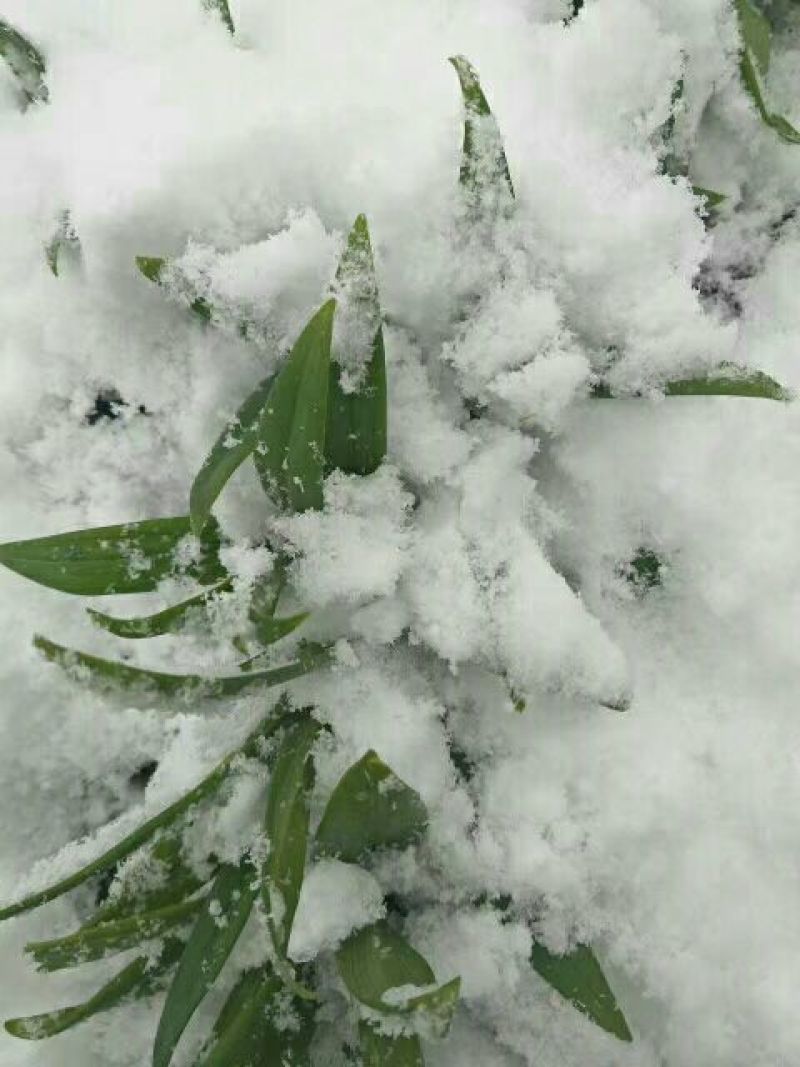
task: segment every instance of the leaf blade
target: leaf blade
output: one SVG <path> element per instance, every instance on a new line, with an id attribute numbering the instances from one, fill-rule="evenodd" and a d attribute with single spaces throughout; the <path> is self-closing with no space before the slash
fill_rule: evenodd
<path id="1" fill-rule="evenodd" d="M 419 1037 L 415 1035 L 392 1035 L 382 1034 L 367 1022 L 362 1020 L 359 1025 L 359 1041 L 363 1067 L 424 1067 L 424 1061 Z"/>
<path id="2" fill-rule="evenodd" d="M 560 956 L 552 953 L 534 939 L 531 954 L 531 963 L 536 973 L 562 996 L 597 1025 L 622 1041 L 631 1042 L 633 1038 L 625 1018 L 594 954 L 588 945 L 578 945 L 571 952 Z"/>
<path id="3" fill-rule="evenodd" d="M 435 984 L 435 975 L 427 962 L 412 946 L 385 921 L 385 919 L 354 932 L 340 947 L 336 957 L 338 972 L 348 990 L 355 999 L 369 1008 L 383 1013 L 396 1014 L 401 1009 L 384 1001 L 383 996 L 389 989 L 408 986 L 426 987 Z"/>
<path id="4" fill-rule="evenodd" d="M 34 103 L 46 103 L 50 97 L 44 78 L 46 66 L 43 54 L 32 42 L 5 20 L 0 19 L 0 54 L 7 63 L 18 82 L 24 102 L 24 107 Z"/>
<path id="5" fill-rule="evenodd" d="M 461 186 L 472 198 L 484 198 L 489 191 L 513 201 L 515 192 L 499 128 L 481 86 L 477 72 L 464 55 L 456 55 L 448 59 L 458 75 L 465 112 L 462 157 L 459 180 Z"/>
<path id="6" fill-rule="evenodd" d="M 87 612 L 95 624 L 118 637 L 130 639 L 142 639 L 179 632 L 183 628 L 192 609 L 208 605 L 219 593 L 230 589 L 230 583 L 226 581 L 154 614 L 127 618 L 118 618 L 88 607 Z"/>

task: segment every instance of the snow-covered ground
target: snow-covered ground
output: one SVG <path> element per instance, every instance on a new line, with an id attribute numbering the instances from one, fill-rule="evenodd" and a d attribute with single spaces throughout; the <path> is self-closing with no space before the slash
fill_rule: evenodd
<path id="1" fill-rule="evenodd" d="M 589 377 L 613 351 L 615 386 L 637 390 L 733 359 L 800 389 L 800 223 L 783 217 L 800 202 L 800 146 L 785 145 L 759 119 L 737 76 L 737 22 L 728 0 L 591 0 L 567 29 L 563 0 L 283 0 L 231 0 L 235 38 L 196 0 L 5 0 L 1 15 L 37 40 L 47 57 L 50 104 L 18 112 L 11 75 L 0 68 L 0 541 L 184 511 L 192 477 L 223 423 L 323 299 L 350 223 L 362 210 L 369 218 L 387 327 L 391 463 L 363 482 L 333 476 L 323 512 L 282 520 L 282 533 L 303 553 L 294 574 L 298 600 L 350 640 L 337 671 L 294 684 L 335 728 L 340 747 L 319 761 L 322 793 L 365 748 L 374 747 L 429 805 L 438 890 L 506 892 L 544 907 L 542 931 L 554 949 L 575 929 L 595 946 L 636 1035 L 633 1045 L 617 1043 L 556 998 L 531 971 L 519 927 L 431 906 L 412 925 L 438 975 L 462 974 L 465 1005 L 447 1042 L 425 1052 L 433 1067 L 792 1067 L 799 1062 L 800 842 L 800 551 L 800 407 L 747 398 L 587 399 Z M 221 713 L 95 695 L 44 664 L 30 645 L 33 632 L 112 654 L 118 641 L 91 628 L 81 603 L 0 572 L 0 900 L 13 897 L 35 863 L 143 800 L 130 776 L 150 759 L 160 763 L 143 801 L 155 811 L 233 744 L 264 700 L 245 696 Z M 492 248 L 466 248 L 452 238 L 463 111 L 448 55 L 472 59 L 500 125 L 517 194 L 516 212 Z M 89 996 L 104 965 L 39 977 L 20 952 L 25 940 L 72 928 L 84 902 L 79 894 L 0 927 L 0 1017 L 30 1013 Z M 146 1062 L 158 1005 L 136 1004 L 50 1042 L 24 1043 L 0 1033 L 2 1067 L 135 1067 Z M 297 954 L 335 942 L 375 907 L 374 887 L 319 869 L 298 919 Z M 176 256 L 222 310 L 245 307 L 261 333 L 257 344 L 199 322 L 136 271 L 135 254 Z M 728 194 L 716 227 L 705 230 L 688 184 L 659 175 L 655 144 L 681 71 L 686 77 L 682 129 L 695 183 Z M 776 44 L 769 86 L 775 109 L 800 124 L 800 51 L 788 33 Z M 242 470 L 218 509 L 232 537 L 257 533 L 265 508 L 254 477 Z M 67 206 L 83 243 L 84 270 L 51 275 L 41 249 Z M 168 637 L 131 653 L 139 663 L 211 667 L 207 643 Z M 471 797 L 452 775 L 441 718 L 447 706 L 459 743 L 481 766 Z M 639 596 L 619 571 L 644 546 L 664 560 L 663 585 Z M 86 419 L 101 390 L 125 399 L 116 419 Z M 486 404 L 487 418 L 465 421 L 460 389 Z M 471 321 L 452 326 L 466 293 L 482 297 Z M 491 671 L 503 671 L 528 707 L 521 715 Z M 224 842 L 237 810 L 209 829 Z M 37 876 L 75 866 L 66 852 Z M 601 707 L 631 693 L 628 712 Z M 354 912 L 343 925 L 336 886 Z"/>

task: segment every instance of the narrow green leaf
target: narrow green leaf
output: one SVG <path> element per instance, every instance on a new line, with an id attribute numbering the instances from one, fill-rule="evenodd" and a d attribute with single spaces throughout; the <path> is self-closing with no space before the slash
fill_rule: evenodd
<path id="1" fill-rule="evenodd" d="M 735 0 L 741 36 L 743 45 L 754 59 L 762 76 L 766 76 L 769 68 L 771 51 L 771 29 L 768 21 L 762 12 L 748 0 Z"/>
<path id="2" fill-rule="evenodd" d="M 743 83 L 754 103 L 764 123 L 774 130 L 786 143 L 800 144 L 800 132 L 783 117 L 770 111 L 766 102 L 762 82 L 768 72 L 770 56 L 771 32 L 767 18 L 748 0 L 735 0 L 742 42 L 742 50 L 740 60 L 740 70 Z"/>
<path id="3" fill-rule="evenodd" d="M 95 875 L 108 870 L 152 839 L 158 832 L 174 824 L 178 819 L 215 792 L 226 780 L 235 762 L 241 759 L 259 755 L 263 741 L 277 730 L 283 721 L 285 702 L 279 701 L 243 743 L 223 759 L 212 771 L 187 793 L 141 825 L 106 852 L 74 873 L 43 889 L 32 893 L 12 904 L 0 909 L 0 922 L 38 907 L 63 895 Z"/>
<path id="4" fill-rule="evenodd" d="M 268 619 L 264 620 L 255 627 L 255 639 L 260 647 L 258 651 L 248 657 L 239 664 L 241 670 L 250 671 L 254 662 L 261 658 L 269 652 L 269 646 L 289 635 L 301 626 L 309 616 L 310 612 L 303 612 L 292 616 Z"/>
<path id="5" fill-rule="evenodd" d="M 342 364 L 338 361 L 334 352 L 331 362 L 325 449 L 326 469 L 338 469 L 352 474 L 367 475 L 376 470 L 385 457 L 387 446 L 387 390 L 384 342 L 381 321 L 381 311 L 370 238 L 366 217 L 362 214 L 355 220 L 337 271 L 334 289 L 340 298 L 339 313 L 349 325 L 341 343 L 372 346 L 371 355 L 364 369 L 363 377 L 355 389 L 345 390 Z"/>
<path id="6" fill-rule="evenodd" d="M 322 726 L 312 718 L 305 715 L 287 727 L 273 765 L 267 796 L 265 829 L 270 851 L 263 868 L 263 896 L 274 946 L 279 957 L 285 959 L 306 865 L 309 817 L 309 792 L 313 785 L 314 771 L 311 751 Z"/>
<path id="7" fill-rule="evenodd" d="M 35 635 L 33 644 L 50 661 L 62 668 L 77 681 L 93 684 L 101 688 L 113 690 L 137 690 L 146 696 L 159 694 L 181 698 L 186 701 L 197 699 L 216 699 L 235 695 L 247 688 L 254 686 L 270 687 L 284 684 L 330 663 L 330 652 L 322 646 L 306 645 L 300 648 L 294 661 L 268 670 L 243 672 L 237 675 L 215 677 L 192 674 L 174 674 L 130 666 L 59 645 L 40 635 Z"/>
<path id="8" fill-rule="evenodd" d="M 773 379 L 764 373 L 728 365 L 720 367 L 718 373 L 713 372 L 695 378 L 678 380 L 667 383 L 664 391 L 667 396 L 709 395 L 725 395 L 787 401 L 792 399 L 792 394 Z"/>
<path id="9" fill-rule="evenodd" d="M 458 55 L 449 60 L 458 74 L 465 110 L 464 130 L 460 176 L 460 184 L 470 195 L 483 197 L 489 191 L 499 192 L 506 198 L 514 198 L 514 190 L 499 128 L 484 94 L 476 71 L 464 56 Z"/>
<path id="10" fill-rule="evenodd" d="M 24 950 L 31 955 L 39 970 L 54 971 L 103 958 L 126 950 L 149 940 L 160 938 L 175 928 L 185 924 L 197 914 L 204 902 L 202 897 L 168 905 L 160 909 L 136 914 L 120 919 L 90 924 L 65 937 L 50 940 L 27 943 Z"/>
<path id="11" fill-rule="evenodd" d="M 285 990 L 281 981 L 266 968 L 245 972 L 229 996 L 215 1025 L 211 1045 L 196 1062 L 195 1067 L 298 1067 L 308 1065 L 308 1050 L 314 1034 L 313 1011 L 307 1002 L 292 1000 L 290 1014 L 285 1005 Z"/>
<path id="12" fill-rule="evenodd" d="M 235 34 L 235 27 L 230 10 L 228 0 L 203 0 L 204 7 L 208 10 L 216 11 L 231 34 Z"/>
<path id="13" fill-rule="evenodd" d="M 0 19 L 0 54 L 7 62 L 18 82 L 25 106 L 39 102 L 48 102 L 48 90 L 44 80 L 46 66 L 44 58 L 40 50 L 17 30 L 4 20 Z"/>
<path id="14" fill-rule="evenodd" d="M 311 508 L 320 509 L 323 503 L 323 482 L 332 330 L 336 301 L 331 298 L 316 312 L 304 329 L 274 381 L 258 431 L 259 439 L 254 458 L 262 483 L 269 494 L 276 494 L 284 507 L 296 512 Z"/>
<path id="15" fill-rule="evenodd" d="M 196 477 L 190 490 L 190 513 L 193 530 L 198 533 L 202 530 L 209 518 L 212 506 L 227 482 L 240 465 L 252 454 L 259 442 L 259 427 L 276 375 L 271 375 L 262 381 L 245 401 L 217 439 Z"/>
<path id="16" fill-rule="evenodd" d="M 562 956 L 552 954 L 542 945 L 534 940 L 532 948 L 531 962 L 535 971 L 551 986 L 597 1025 L 621 1040 L 628 1042 L 632 1041 L 632 1036 L 625 1018 L 618 1005 L 599 964 L 590 947 L 586 945 L 579 945 L 571 952 Z"/>
<path id="17" fill-rule="evenodd" d="M 316 835 L 316 846 L 320 855 L 336 857 L 346 862 L 360 862 L 370 850 L 378 848 L 405 848 L 419 839 L 424 832 L 428 822 L 427 810 L 418 793 L 396 776 L 374 751 L 370 750 L 343 775 L 331 794 Z"/>
<path id="18" fill-rule="evenodd" d="M 82 253 L 81 244 L 68 210 L 64 210 L 60 215 L 56 231 L 45 247 L 45 256 L 52 272 L 55 276 L 59 276 L 59 265 L 62 260 L 69 265 L 75 268 L 80 267 L 82 260 Z"/>
<path id="19" fill-rule="evenodd" d="M 156 963 L 148 956 L 141 956 L 132 961 L 84 1003 L 36 1015 L 8 1020 L 4 1028 L 13 1036 L 28 1040 L 41 1040 L 63 1032 L 85 1021 L 95 1015 L 109 1010 L 128 1000 L 149 995 L 162 985 L 167 971 L 174 965 L 183 949 L 183 943 L 171 938 L 166 943 Z"/>
<path id="20" fill-rule="evenodd" d="M 367 1022 L 362 1020 L 359 1025 L 359 1039 L 362 1067 L 424 1067 L 424 1060 L 419 1037 L 415 1035 L 390 1035 L 382 1034 Z"/>
<path id="21" fill-rule="evenodd" d="M 236 943 L 252 910 L 257 884 L 255 868 L 248 857 L 244 857 L 237 866 L 226 865 L 221 868 L 190 935 L 165 1001 L 154 1044 L 152 1067 L 167 1067 L 185 1027 L 215 981 Z"/>
<path id="22" fill-rule="evenodd" d="M 152 615 L 129 618 L 117 618 L 88 607 L 87 611 L 93 622 L 102 628 L 121 638 L 139 639 L 179 632 L 183 628 L 195 609 L 208 606 L 222 592 L 230 590 L 230 582 L 226 581 Z"/>
<path id="23" fill-rule="evenodd" d="M 355 999 L 369 1008 L 383 1013 L 398 1014 L 405 1012 L 407 1002 L 398 1004 L 384 1000 L 384 996 L 389 990 L 410 986 L 429 987 L 435 983 L 435 975 L 427 962 L 412 946 L 384 920 L 356 931 L 344 942 L 337 952 L 337 967 L 344 984 Z"/>
<path id="24" fill-rule="evenodd" d="M 0 545 L 0 563 L 26 578 L 59 591 L 88 596 L 148 592 L 155 590 L 165 577 L 184 574 L 206 584 L 218 582 L 227 576 L 219 558 L 220 538 L 217 523 L 209 523 L 200 540 L 192 539 L 188 517 L 180 516 L 83 530 Z M 183 560 L 179 551 L 184 544 L 189 550 Z"/>
<path id="25" fill-rule="evenodd" d="M 168 266 L 168 261 L 161 257 L 136 256 L 135 261 L 139 270 L 147 279 L 156 284 L 163 286 Z M 198 297 L 189 304 L 190 309 L 207 324 L 213 317 L 213 308 L 204 298 Z"/>

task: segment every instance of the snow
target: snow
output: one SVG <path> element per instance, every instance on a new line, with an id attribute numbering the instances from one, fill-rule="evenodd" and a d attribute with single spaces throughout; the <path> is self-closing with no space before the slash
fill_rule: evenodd
<path id="1" fill-rule="evenodd" d="M 300 634 L 339 641 L 335 666 L 290 687 L 334 731 L 316 749 L 315 819 L 342 773 L 370 748 L 423 797 L 431 817 L 426 841 L 365 871 L 326 859 L 309 867 L 292 938 L 292 956 L 308 960 L 381 914 L 383 892 L 406 892 L 415 903 L 407 932 L 442 981 L 461 973 L 464 997 L 447 1043 L 426 1043 L 427 1063 L 484 1067 L 769 1067 L 800 1062 L 796 1001 L 800 811 L 797 708 L 800 606 L 800 414 L 797 407 L 759 400 L 652 397 L 659 384 L 733 359 L 798 389 L 800 231 L 795 220 L 800 153 L 762 125 L 736 75 L 736 25 L 728 0 L 590 0 L 568 29 L 562 0 L 454 0 L 377 6 L 364 0 L 231 1 L 235 38 L 196 0 L 109 5 L 96 0 L 6 0 L 2 14 L 43 47 L 51 102 L 19 114 L 8 74 L 0 64 L 1 212 L 0 541 L 186 511 L 190 481 L 222 427 L 328 294 L 349 227 L 360 211 L 368 216 L 383 311 L 389 385 L 389 459 L 370 477 L 328 476 L 323 511 L 277 519 L 250 470 L 238 472 L 215 511 L 235 544 L 225 552 L 241 596 L 214 608 L 215 638 L 200 630 L 126 646 L 130 662 L 179 671 L 230 666 L 248 584 L 273 564 L 258 540 L 266 525 L 292 556 L 286 611 L 313 610 Z M 119 641 L 91 626 L 80 602 L 1 571 L 0 897 L 4 902 L 86 861 L 197 782 L 265 713 L 263 693 L 195 707 L 97 694 L 73 684 L 29 647 L 33 632 L 105 655 L 119 655 Z M 502 132 L 517 197 L 515 211 L 471 241 L 457 194 L 462 105 L 448 55 L 474 62 Z M 92 904 L 86 890 L 0 927 L 1 1017 L 78 1002 L 101 984 L 105 963 L 55 976 L 35 975 L 20 951 L 26 940 L 72 929 Z M 528 968 L 524 914 L 556 952 L 577 935 L 594 945 L 636 1036 L 630 1047 L 614 1041 L 563 1002 Z M 138 1003 L 49 1042 L 28 1043 L 0 1034 L 0 1061 L 9 1067 L 134 1066 L 146 1061 L 158 1008 Z M 234 859 L 261 824 L 265 771 L 249 765 L 191 832 L 192 856 Z M 681 72 L 686 82 L 677 136 L 691 158 L 691 182 L 727 193 L 714 228 L 704 228 L 689 182 L 659 175 L 657 138 Z M 769 98 L 796 126 L 800 121 L 800 55 L 790 35 L 775 46 Z M 83 246 L 84 267 L 53 278 L 42 251 L 67 205 Z M 636 592 L 622 575 L 641 548 L 663 560 L 663 584 Z M 167 584 L 150 598 L 112 598 L 110 612 L 157 611 L 186 587 Z M 595 374 L 649 399 L 593 402 L 588 389 Z M 521 911 L 506 923 L 468 900 L 511 892 Z M 164 288 L 135 269 L 136 254 L 172 260 Z M 101 390 L 118 392 L 117 417 L 86 420 Z M 207 328 L 184 305 L 200 294 L 215 304 L 216 321 Z M 465 781 L 447 755 L 455 744 L 475 770 Z M 132 776 L 153 759 L 159 768 L 145 787 Z M 264 932 L 256 920 L 245 950 L 255 954 Z M 321 971 L 327 989 L 337 988 L 328 955 Z M 295 635 L 274 653 L 289 658 Z"/>

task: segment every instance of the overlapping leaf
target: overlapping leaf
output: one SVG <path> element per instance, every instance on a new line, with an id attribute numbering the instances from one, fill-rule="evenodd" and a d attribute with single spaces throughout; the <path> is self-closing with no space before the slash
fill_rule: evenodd
<path id="1" fill-rule="evenodd" d="M 321 727 L 314 719 L 304 716 L 287 728 L 273 765 L 267 797 L 265 829 L 270 851 L 263 867 L 263 896 L 274 946 L 279 957 L 285 957 L 305 871 L 308 842 L 309 810 L 309 792 L 313 784 L 313 766 L 311 752 Z"/>
<path id="2" fill-rule="evenodd" d="M 277 703 L 244 742 L 228 755 L 203 779 L 183 796 L 149 819 L 107 851 L 72 874 L 5 907 L 0 910 L 0 922 L 38 907 L 65 894 L 94 876 L 108 870 L 151 840 L 161 831 L 171 826 L 194 807 L 211 796 L 225 782 L 233 766 L 239 759 L 258 755 L 264 740 L 281 726 L 286 704 L 282 701 Z"/>
<path id="3" fill-rule="evenodd" d="M 579 945 L 569 953 L 560 956 L 551 953 L 542 945 L 534 940 L 531 956 L 531 963 L 536 972 L 551 986 L 597 1025 L 621 1040 L 628 1042 L 632 1041 L 632 1036 L 625 1018 L 595 956 L 588 945 Z"/>
<path id="4" fill-rule="evenodd" d="M 345 773 L 331 794 L 316 835 L 316 847 L 320 855 L 336 857 L 346 862 L 359 862 L 371 850 L 381 848 L 404 848 L 418 840 L 424 832 L 428 821 L 427 811 L 418 793 L 396 776 L 374 751 L 369 751 Z"/>
<path id="5" fill-rule="evenodd" d="M 256 466 L 267 493 L 276 496 L 283 506 L 293 512 L 322 508 L 332 329 L 336 300 L 330 299 L 318 310 L 304 329 L 274 381 L 258 431 L 258 445 L 254 453 Z"/>
<path id="6" fill-rule="evenodd" d="M 256 871 L 249 857 L 244 857 L 237 866 L 227 865 L 222 867 L 204 903 L 204 907 L 191 932 L 166 998 L 155 1039 L 153 1054 L 153 1067 L 167 1067 L 185 1027 L 215 981 L 234 947 L 252 909 L 257 889 Z"/>
<path id="7" fill-rule="evenodd" d="M 67 593 L 90 596 L 135 593 L 154 591 L 165 577 L 184 574 L 204 584 L 219 582 L 227 576 L 219 558 L 220 539 L 218 525 L 213 522 L 208 523 L 200 539 L 192 539 L 188 517 L 180 516 L 76 531 L 0 545 L 0 563 L 32 581 Z M 181 550 L 185 545 L 190 550 L 184 554 Z"/>

